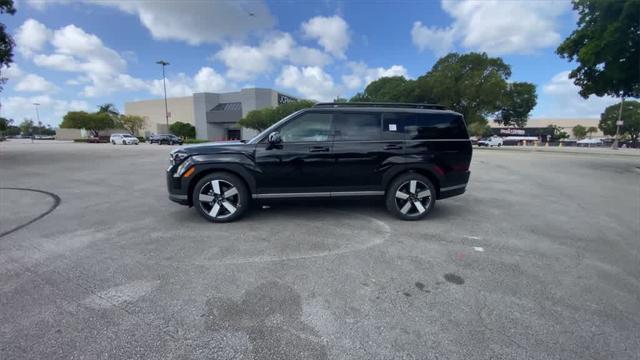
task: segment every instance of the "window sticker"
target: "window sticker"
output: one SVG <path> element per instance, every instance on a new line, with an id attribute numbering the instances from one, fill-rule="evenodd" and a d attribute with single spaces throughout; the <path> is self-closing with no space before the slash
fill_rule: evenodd
<path id="1" fill-rule="evenodd" d="M 397 131 L 397 127 L 396 124 L 389 124 L 389 131 Z"/>

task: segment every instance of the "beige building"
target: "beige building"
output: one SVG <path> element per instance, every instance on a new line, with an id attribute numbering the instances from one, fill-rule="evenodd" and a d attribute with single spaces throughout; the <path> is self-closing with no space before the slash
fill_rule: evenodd
<path id="1" fill-rule="evenodd" d="M 162 133 L 169 133 L 166 123 L 164 99 L 152 99 L 125 103 L 125 114 L 142 116 L 146 120 L 145 127 L 140 135 L 146 135 Z M 169 123 L 180 121 L 191 124 L 195 126 L 194 105 L 194 96 L 187 96 L 185 97 L 175 97 L 167 99 L 167 107 L 169 109 Z"/>
<path id="2" fill-rule="evenodd" d="M 296 98 L 283 94 L 271 89 L 257 88 L 247 88 L 236 92 L 220 93 L 196 93 L 191 96 L 168 98 L 167 103 L 169 118 L 169 124 L 180 121 L 191 124 L 195 127 L 197 139 L 217 141 L 221 140 L 248 139 L 257 134 L 254 130 L 242 128 L 236 123 L 250 111 L 268 107 L 274 107 L 280 104 L 297 100 Z M 146 125 L 140 136 L 147 136 L 154 134 L 168 133 L 164 99 L 145 100 L 125 103 L 125 114 L 130 115 L 138 115 L 146 119 Z"/>

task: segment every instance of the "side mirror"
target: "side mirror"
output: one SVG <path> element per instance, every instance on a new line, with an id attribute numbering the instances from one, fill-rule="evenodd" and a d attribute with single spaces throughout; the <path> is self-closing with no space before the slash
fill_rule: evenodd
<path id="1" fill-rule="evenodd" d="M 269 144 L 273 145 L 277 145 L 283 142 L 279 132 L 277 131 L 273 131 L 275 132 L 271 132 L 268 136 L 268 140 Z"/>

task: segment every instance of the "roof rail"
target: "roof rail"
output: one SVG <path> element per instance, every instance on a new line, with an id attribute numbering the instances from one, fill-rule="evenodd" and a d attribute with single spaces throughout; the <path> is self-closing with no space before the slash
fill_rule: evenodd
<path id="1" fill-rule="evenodd" d="M 395 108 L 404 108 L 425 109 L 446 110 L 446 107 L 444 105 L 421 103 L 404 103 L 382 102 L 347 102 L 343 103 L 321 102 L 322 103 L 317 103 L 312 107 L 317 108 L 329 108 L 352 107 L 372 107 Z"/>

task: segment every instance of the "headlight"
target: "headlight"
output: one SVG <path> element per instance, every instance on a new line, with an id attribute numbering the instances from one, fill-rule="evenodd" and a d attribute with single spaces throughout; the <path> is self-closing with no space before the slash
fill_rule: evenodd
<path id="1" fill-rule="evenodd" d="M 179 164 L 186 159 L 189 155 L 183 152 L 172 152 L 174 153 L 170 153 L 170 161 L 171 165 L 174 165 Z"/>
<path id="2" fill-rule="evenodd" d="M 173 177 L 177 177 L 178 178 L 180 177 L 193 165 L 189 158 L 180 164 L 177 169 L 173 175 Z"/>

